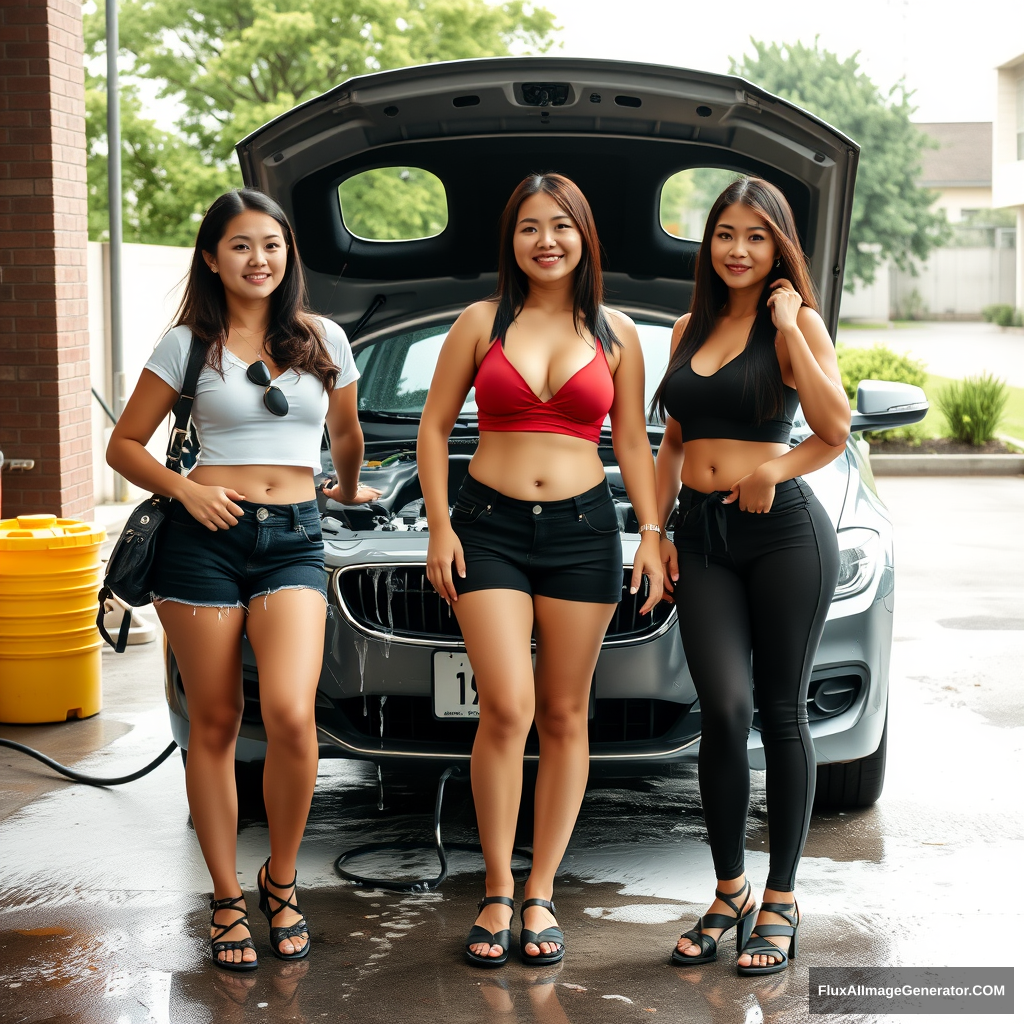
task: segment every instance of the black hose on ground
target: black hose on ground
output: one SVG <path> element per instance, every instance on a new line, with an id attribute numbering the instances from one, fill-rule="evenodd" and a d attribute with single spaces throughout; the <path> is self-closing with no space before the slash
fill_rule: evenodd
<path id="1" fill-rule="evenodd" d="M 177 743 L 173 741 L 152 761 L 142 768 L 132 774 L 115 778 L 101 778 L 77 772 L 59 763 L 31 747 L 9 740 L 0 738 L 0 746 L 12 749 L 34 758 L 53 770 L 75 782 L 100 787 L 123 785 L 144 777 L 166 760 L 177 747 Z"/>
<path id="2" fill-rule="evenodd" d="M 427 849 L 426 844 L 412 842 L 370 843 L 347 850 L 337 857 L 334 865 L 336 873 L 342 878 L 365 887 L 401 893 L 416 893 L 427 892 L 437 888 L 444 882 L 448 874 L 448 863 L 446 849 L 442 841 L 440 821 L 445 783 L 453 775 L 461 775 L 461 769 L 454 765 L 445 769 L 439 779 L 435 804 L 433 828 L 434 848 L 441 868 L 435 878 L 425 878 L 408 881 L 363 876 L 346 869 L 343 865 L 360 855 L 384 851 L 410 851 Z M 481 848 L 478 844 L 450 843 L 447 849 L 482 853 Z M 514 854 L 532 860 L 532 853 L 516 848 Z"/>
<path id="3" fill-rule="evenodd" d="M 428 892 L 440 886 L 448 876 L 447 852 L 442 839 L 440 822 L 445 783 L 452 776 L 461 774 L 460 768 L 453 765 L 444 770 L 439 779 L 435 804 L 433 828 L 434 846 L 440 869 L 436 877 L 406 881 L 364 876 L 348 870 L 342 866 L 357 856 L 382 851 L 410 851 L 428 848 L 425 844 L 410 842 L 378 843 L 364 844 L 344 852 L 335 859 L 335 871 L 341 878 L 366 887 L 402 893 Z M 173 740 L 154 760 L 132 774 L 113 778 L 102 778 L 78 772 L 23 744 L 0 738 L 0 745 L 27 755 L 74 782 L 100 787 L 123 785 L 139 779 L 150 773 L 167 759 L 178 746 Z M 478 844 L 457 843 L 449 845 L 448 849 L 475 852 L 482 852 Z M 532 860 L 531 852 L 515 848 L 514 854 Z"/>

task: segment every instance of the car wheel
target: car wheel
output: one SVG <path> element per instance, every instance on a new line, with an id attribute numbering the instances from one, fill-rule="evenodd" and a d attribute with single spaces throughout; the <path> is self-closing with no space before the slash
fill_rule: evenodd
<path id="1" fill-rule="evenodd" d="M 815 809 L 846 809 L 869 807 L 877 801 L 883 789 L 886 761 L 888 716 L 886 710 L 886 718 L 879 744 L 875 752 L 863 758 L 844 763 L 818 765 L 816 777 Z"/>
<path id="2" fill-rule="evenodd" d="M 244 762 L 236 760 L 234 764 L 234 771 L 239 810 L 243 813 L 248 810 L 260 810 L 263 806 L 263 777 L 265 761 Z M 187 765 L 187 750 L 181 748 L 181 754 L 183 766 Z"/>

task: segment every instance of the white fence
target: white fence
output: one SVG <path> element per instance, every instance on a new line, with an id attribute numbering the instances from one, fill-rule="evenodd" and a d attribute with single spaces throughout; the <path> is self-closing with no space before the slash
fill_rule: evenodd
<path id="1" fill-rule="evenodd" d="M 123 354 L 126 395 L 130 395 L 153 348 L 170 323 L 179 301 L 192 253 L 192 248 L 133 244 L 124 244 L 122 251 L 122 300 Z M 92 387 L 113 407 L 109 321 L 109 246 L 91 242 L 88 246 L 88 289 L 91 377 Z M 98 504 L 115 500 L 114 478 L 105 461 L 104 454 L 112 423 L 94 399 L 92 425 L 94 502 Z M 159 430 L 148 448 L 162 461 L 166 442 L 166 433 Z M 144 493 L 130 486 L 130 497 L 140 501 Z"/>
<path id="2" fill-rule="evenodd" d="M 843 295 L 841 317 L 851 319 L 885 320 L 911 317 L 965 319 L 978 318 L 985 306 L 1001 303 L 1013 305 L 1015 301 L 1015 250 L 1007 247 L 951 247 L 934 250 L 926 263 L 913 274 L 890 265 L 879 268 L 874 284 Z"/>

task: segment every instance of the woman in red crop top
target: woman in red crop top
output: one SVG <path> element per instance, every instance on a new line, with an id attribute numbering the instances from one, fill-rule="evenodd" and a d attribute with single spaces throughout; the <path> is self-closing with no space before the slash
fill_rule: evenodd
<path id="1" fill-rule="evenodd" d="M 806 708 L 810 671 L 838 576 L 838 544 L 830 519 L 799 475 L 826 465 L 843 452 L 851 417 L 831 340 L 817 311 L 792 212 L 782 192 L 764 180 L 748 178 L 730 184 L 712 207 L 698 256 L 691 310 L 674 325 L 670 362 L 654 400 L 667 420 L 657 462 L 659 521 L 666 524 L 679 496 L 679 514 L 673 544 L 663 540 L 667 589 L 674 594 L 686 657 L 700 701 L 702 721 L 699 776 L 704 814 L 718 880 L 713 907 L 678 942 L 671 959 L 680 967 L 715 961 L 721 935 L 736 926 L 739 974 L 780 972 L 797 953 L 795 875 L 809 826 L 816 767 Z M 748 736 L 752 721 L 751 665 L 767 771 L 767 800 L 771 842 L 769 873 L 759 915 L 744 870 L 744 841 L 749 799 Z M 791 449 L 787 443 L 798 397 L 813 436 Z"/>
<path id="2" fill-rule="evenodd" d="M 486 867 L 485 899 L 466 943 L 466 958 L 475 966 L 498 967 L 508 960 L 514 887 L 511 858 L 521 794 L 524 743 L 535 720 L 540 742 L 531 873 L 525 887 L 519 953 L 526 964 L 553 964 L 563 959 L 564 943 L 551 900 L 555 873 L 564 853 L 584 794 L 589 769 L 588 724 L 589 691 L 601 644 L 624 583 L 618 520 L 596 445 L 606 415 L 610 415 L 614 450 L 642 531 L 630 586 L 635 594 L 647 575 L 650 587 L 643 614 L 662 598 L 662 576 L 652 460 L 643 407 L 643 360 L 636 329 L 627 316 L 603 307 L 599 245 L 589 205 L 577 186 L 558 174 L 528 176 L 514 191 L 501 218 L 498 295 L 468 307 L 453 326 L 442 349 L 422 415 L 418 444 L 419 474 L 429 522 L 428 578 L 456 612 L 474 672 L 481 714 L 472 757 L 473 792 Z M 481 439 L 449 519 L 448 437 L 469 391 L 475 385 Z M 531 633 L 536 639 L 536 667 L 531 660 Z"/>

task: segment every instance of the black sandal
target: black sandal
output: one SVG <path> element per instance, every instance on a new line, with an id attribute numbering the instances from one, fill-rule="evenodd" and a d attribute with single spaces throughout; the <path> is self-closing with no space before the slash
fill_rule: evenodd
<path id="1" fill-rule="evenodd" d="M 237 972 L 247 972 L 255 970 L 258 965 L 258 959 L 247 961 L 220 960 L 218 953 L 255 948 L 251 936 L 241 940 L 227 941 L 221 940 L 221 936 L 240 925 L 249 927 L 244 896 L 240 894 L 237 898 L 211 899 L 210 907 L 213 912 L 211 916 L 211 928 L 218 930 L 210 937 L 211 957 L 213 964 L 222 969 Z M 232 910 L 241 916 L 227 925 L 218 923 L 213 919 L 219 910 Z"/>
<path id="2" fill-rule="evenodd" d="M 465 954 L 468 962 L 476 967 L 491 968 L 503 966 L 508 960 L 511 941 L 511 932 L 509 927 L 495 933 L 491 933 L 481 926 L 474 924 L 467 937 L 465 944 Z M 486 896 L 478 903 L 478 911 L 482 911 L 487 905 L 501 904 L 512 908 L 513 913 L 509 923 L 511 925 L 514 914 L 515 904 L 513 898 L 502 896 Z M 501 945 L 503 952 L 500 956 L 480 955 L 472 952 L 470 946 L 487 942 L 488 946 Z"/>
<path id="3" fill-rule="evenodd" d="M 742 976 L 759 976 L 777 973 L 785 969 L 790 961 L 797 957 L 798 947 L 797 931 L 800 921 L 798 906 L 795 901 L 791 904 L 771 903 L 762 903 L 761 910 L 779 915 L 789 922 L 787 925 L 757 925 L 757 929 L 738 952 L 753 956 L 762 955 L 781 957 L 780 961 L 761 967 L 752 965 L 744 967 L 737 964 L 737 973 Z M 765 936 L 789 937 L 791 940 L 788 952 L 765 938 Z"/>
<path id="4" fill-rule="evenodd" d="M 292 925 L 284 927 L 274 927 L 273 921 L 286 907 L 301 915 L 294 890 L 297 880 L 297 871 L 290 886 L 283 886 L 273 881 L 269 875 L 269 856 L 257 877 L 257 883 L 260 896 L 259 909 L 266 916 L 270 929 L 271 950 L 277 958 L 287 961 L 301 960 L 308 955 L 311 944 L 307 924 L 304 918 Z M 288 955 L 280 951 L 280 942 L 305 935 L 306 941 L 302 948 Z M 294 903 L 284 899 L 269 891 L 268 884 L 278 889 L 292 888 Z M 270 908 L 270 900 L 274 900 L 279 904 L 272 912 Z"/>
<path id="5" fill-rule="evenodd" d="M 539 934 L 523 927 L 520 936 L 520 950 L 522 962 L 527 965 L 548 966 L 561 962 L 565 954 L 564 933 L 556 926 L 545 928 Z M 521 910 L 521 920 L 524 912 L 529 907 L 538 906 L 548 910 L 552 915 L 556 915 L 556 909 L 553 902 L 539 899 L 528 899 L 523 902 Z M 525 946 L 531 943 L 539 947 L 542 942 L 558 944 L 558 949 L 551 953 L 540 953 L 532 955 L 526 953 Z"/>
<path id="6" fill-rule="evenodd" d="M 741 910 L 752 892 L 749 881 L 745 881 L 744 887 L 731 894 L 724 893 L 716 888 L 715 895 L 732 909 L 735 917 L 712 913 L 703 915 L 691 930 L 680 936 L 689 940 L 700 948 L 700 953 L 691 957 L 680 952 L 677 945 L 673 950 L 671 960 L 675 966 L 697 966 L 715 962 L 718 956 L 717 944 L 731 928 L 737 927 L 736 941 L 737 955 L 748 940 L 755 920 L 756 904 L 744 914 Z M 704 933 L 705 928 L 721 928 L 722 932 L 718 939 Z M 741 897 L 738 905 L 732 901 L 737 897 Z"/>

